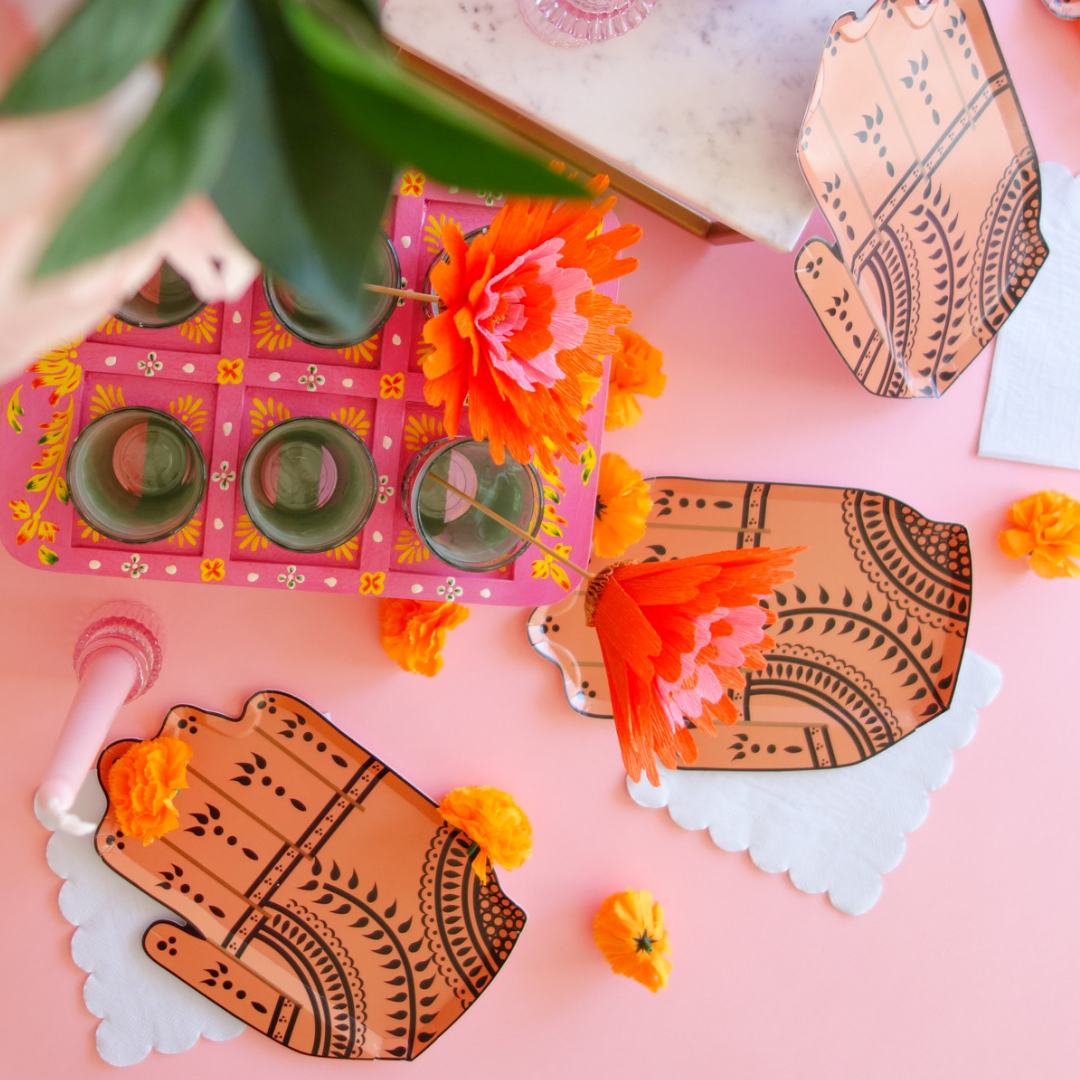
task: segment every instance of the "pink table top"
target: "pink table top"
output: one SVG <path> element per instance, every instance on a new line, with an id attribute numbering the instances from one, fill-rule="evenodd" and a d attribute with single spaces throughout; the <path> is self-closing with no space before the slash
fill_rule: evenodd
<path id="1" fill-rule="evenodd" d="M 55 906 L 59 883 L 44 864 L 45 833 L 32 818 L 31 801 L 75 686 L 70 657 L 74 636 L 94 607 L 111 598 L 137 597 L 158 610 L 168 634 L 163 675 L 148 695 L 121 712 L 116 733 L 139 736 L 156 729 L 169 705 L 185 700 L 234 714 L 255 689 L 276 686 L 305 698 L 434 797 L 461 784 L 490 783 L 511 791 L 532 816 L 535 857 L 502 883 L 531 917 L 521 942 L 492 990 L 431 1051 L 411 1066 L 367 1066 L 420 1078 L 595 1076 L 955 1078 L 1072 1077 L 1080 1047 L 1074 827 L 1080 808 L 1075 762 L 1080 756 L 1074 683 L 1080 584 L 1042 581 L 997 553 L 994 536 L 1011 501 L 1045 486 L 1080 493 L 1080 477 L 1064 471 L 978 459 L 975 451 L 990 357 L 979 358 L 939 402 L 886 401 L 867 395 L 837 357 L 794 281 L 789 257 L 748 244 L 714 249 L 625 201 L 619 217 L 645 226 L 640 269 L 621 289 L 639 330 L 665 350 L 669 389 L 636 427 L 605 440 L 644 472 L 859 486 L 888 492 L 938 520 L 960 521 L 970 528 L 976 577 L 970 647 L 1001 666 L 1005 686 L 943 788 L 873 911 L 854 919 L 729 853 L 629 800 L 611 728 L 567 709 L 557 673 L 527 645 L 523 609 L 481 607 L 449 638 L 444 672 L 433 681 L 406 675 L 381 653 L 374 598 L 44 574 L 0 554 L 0 674 L 7 704 L 7 743 L 0 762 L 0 797 L 9 859 L 0 886 L 4 969 L 0 1062 L 5 1077 L 109 1076 L 93 1047 L 94 1020 L 82 1003 L 83 975 L 69 958 L 71 930 Z M 1051 18 L 1036 0 L 987 0 L 1040 156 L 1080 171 L 1080 39 L 1076 27 Z M 590 941 L 591 916 L 605 894 L 630 886 L 651 889 L 666 907 L 676 961 L 670 988 L 656 997 L 609 972 Z M 250 1031 L 228 1043 L 207 1043 L 174 1058 L 153 1054 L 134 1070 L 147 1078 L 321 1077 L 344 1068 L 295 1056 Z"/>

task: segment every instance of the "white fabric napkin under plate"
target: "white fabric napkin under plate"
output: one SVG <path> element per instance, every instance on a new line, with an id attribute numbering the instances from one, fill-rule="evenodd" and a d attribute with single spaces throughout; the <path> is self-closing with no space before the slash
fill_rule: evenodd
<path id="1" fill-rule="evenodd" d="M 990 703 L 1000 690 L 1001 672 L 994 664 L 967 650 L 949 710 L 921 727 L 887 750 L 859 764 L 841 768 L 786 772 L 661 770 L 660 787 L 652 787 L 646 779 L 627 783 L 632 798 L 642 807 L 667 807 L 674 822 L 690 831 L 708 828 L 715 845 L 727 851 L 748 850 L 753 863 L 766 872 L 787 872 L 793 884 L 804 893 L 828 892 L 832 905 L 849 914 L 863 914 L 877 902 L 882 890 L 881 876 L 899 865 L 905 850 L 904 835 L 922 825 L 929 808 L 929 792 L 941 787 L 951 775 L 953 751 L 969 742 L 975 733 L 978 709 Z"/>
<path id="2" fill-rule="evenodd" d="M 1027 293 L 997 335 L 991 377 L 984 412 L 979 448 L 979 456 L 1080 469 L 1080 304 L 1076 301 L 1080 276 L 1080 184 L 1063 165 L 1049 162 L 1041 164 L 1042 198 L 1040 225 L 1050 253 Z"/>

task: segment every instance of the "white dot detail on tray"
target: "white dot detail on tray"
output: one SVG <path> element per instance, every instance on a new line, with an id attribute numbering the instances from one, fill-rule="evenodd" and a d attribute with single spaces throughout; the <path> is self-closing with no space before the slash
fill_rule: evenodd
<path id="1" fill-rule="evenodd" d="M 402 246 L 407 249 L 411 246 L 411 236 L 405 235 L 401 239 Z"/>
<path id="2" fill-rule="evenodd" d="M 349 378 L 344 378 L 342 381 L 342 386 L 346 388 L 351 388 L 353 385 L 353 379 Z"/>
<path id="3" fill-rule="evenodd" d="M 195 370 L 195 365 L 191 363 L 183 364 L 182 371 L 187 374 L 193 374 Z"/>
<path id="4" fill-rule="evenodd" d="M 479 595 L 485 599 L 490 598 L 491 594 L 490 589 L 486 588 L 480 590 Z"/>
<path id="5" fill-rule="evenodd" d="M 400 335 L 394 334 L 392 337 L 392 344 L 396 346 L 400 346 L 401 342 Z"/>
<path id="6" fill-rule="evenodd" d="M 231 434 L 233 427 L 232 421 L 227 421 L 223 423 L 222 428 L 223 435 L 227 437 Z"/>
<path id="7" fill-rule="evenodd" d="M 337 579 L 334 577 L 329 577 L 324 580 L 324 584 L 331 588 L 335 587 L 337 583 Z"/>
<path id="8" fill-rule="evenodd" d="M 240 324 L 242 321 L 242 317 L 240 311 L 234 311 L 232 316 L 232 320 L 234 324 Z"/>
<path id="9" fill-rule="evenodd" d="M 372 538 L 375 543 L 381 543 L 383 539 L 381 532 L 377 531 L 372 533 Z"/>
<path id="10" fill-rule="evenodd" d="M 411 586 L 411 592 L 414 594 L 420 594 L 423 590 L 423 586 L 419 584 L 415 584 Z"/>
<path id="11" fill-rule="evenodd" d="M 165 567 L 165 573 L 170 576 L 175 575 L 177 571 L 177 567 L 174 565 L 169 565 Z"/>
<path id="12" fill-rule="evenodd" d="M 105 358 L 104 363 L 107 367 L 111 367 L 115 366 L 117 362 L 117 358 L 114 356 L 110 356 Z"/>
<path id="13" fill-rule="evenodd" d="M 253 583 L 257 581 L 259 577 L 259 574 L 255 572 L 252 572 L 247 574 L 247 580 L 249 583 Z"/>
<path id="14" fill-rule="evenodd" d="M 393 440 L 391 436 L 387 435 L 382 438 L 382 446 L 384 450 L 389 450 L 393 444 Z"/>
<path id="15" fill-rule="evenodd" d="M 219 518 L 215 518 L 213 524 L 215 529 L 218 530 L 222 529 L 224 526 L 223 520 Z"/>
<path id="16" fill-rule="evenodd" d="M 281 378 L 281 374 L 277 372 L 273 372 L 269 374 L 268 379 L 271 382 L 278 382 Z"/>
<path id="17" fill-rule="evenodd" d="M 89 561 L 88 565 L 91 570 L 98 570 L 101 566 L 101 561 L 94 559 Z"/>

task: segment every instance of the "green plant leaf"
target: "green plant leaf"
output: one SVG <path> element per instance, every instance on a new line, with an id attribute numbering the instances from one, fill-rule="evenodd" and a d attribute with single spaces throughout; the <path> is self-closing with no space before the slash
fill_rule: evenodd
<path id="1" fill-rule="evenodd" d="M 286 279 L 347 333 L 360 328 L 371 300 L 361 291 L 364 265 L 385 208 L 394 174 L 391 165 L 362 145 L 322 99 L 311 80 L 310 65 L 292 41 L 276 10 L 249 0 L 240 0 L 232 15 L 226 34 L 225 52 L 234 71 L 244 76 L 237 89 L 239 124 L 231 152 L 211 194 L 238 239 L 266 266 Z"/>
<path id="2" fill-rule="evenodd" d="M 163 49 L 190 0 L 87 0 L 31 60 L 11 85 L 0 104 L 0 115 L 25 115 L 73 107 L 94 99 L 115 87 L 141 63 Z"/>
<path id="3" fill-rule="evenodd" d="M 391 60 L 381 48 L 381 39 L 361 45 L 357 34 L 346 36 L 314 9 L 296 0 L 282 0 L 282 8 L 295 41 L 321 70 L 319 83 L 324 93 L 363 141 L 391 161 L 414 166 L 443 182 L 473 189 L 557 196 L 583 195 L 581 187 L 551 170 L 535 158 L 515 148 L 494 132 Z"/>
<path id="4" fill-rule="evenodd" d="M 187 194 L 210 188 L 228 153 L 235 125 L 231 72 L 216 44 L 224 17 L 235 0 L 208 0 L 177 52 L 160 95 L 143 124 L 134 132 L 120 152 L 94 180 L 57 231 L 36 270 L 38 276 L 59 272 L 138 238 L 160 224 Z"/>

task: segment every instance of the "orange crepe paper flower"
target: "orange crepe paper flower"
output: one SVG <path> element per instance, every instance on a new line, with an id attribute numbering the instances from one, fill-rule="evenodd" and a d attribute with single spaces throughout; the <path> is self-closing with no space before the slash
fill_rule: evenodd
<path id="1" fill-rule="evenodd" d="M 447 259 L 431 269 L 431 284 L 445 309 L 425 323 L 423 336 L 432 349 L 423 362 L 426 401 L 445 407 L 444 424 L 448 435 L 457 436 L 466 399 L 471 437 L 489 441 L 493 459 L 502 464 L 505 452 L 524 464 L 535 456 L 544 468 L 551 469 L 554 453 L 576 459 L 575 447 L 585 441 L 584 398 L 602 370 L 601 358 L 619 345 L 610 330 L 629 321 L 632 312 L 595 291 L 595 286 L 633 271 L 637 260 L 616 256 L 640 237 L 640 227 L 625 224 L 607 233 L 599 232 L 602 220 L 614 203 L 613 197 L 595 201 L 607 186 L 607 177 L 597 177 L 586 186 L 591 198 L 565 200 L 509 198 L 485 233 L 466 245 L 457 224 L 448 223 L 441 234 Z"/>
<path id="2" fill-rule="evenodd" d="M 663 354 L 639 334 L 623 325 L 614 329 L 620 344 L 612 359 L 604 429 L 610 431 L 636 424 L 643 413 L 634 395 L 642 394 L 653 397 L 660 397 L 666 385 L 666 377 L 662 372 Z"/>
<path id="3" fill-rule="evenodd" d="M 379 606 L 380 640 L 386 653 L 406 671 L 432 677 L 442 669 L 443 663 L 441 653 L 448 632 L 463 623 L 469 616 L 469 608 L 452 601 L 441 602 L 406 599 L 383 599 Z"/>
<path id="4" fill-rule="evenodd" d="M 532 834 L 529 819 L 509 794 L 490 786 L 456 788 L 446 795 L 438 807 L 447 824 L 464 832 L 472 842 L 469 853 L 472 858 L 472 868 L 481 882 L 487 882 L 487 865 L 490 861 L 509 870 L 517 869 L 531 856 Z"/>
<path id="5" fill-rule="evenodd" d="M 594 918 L 593 927 L 594 941 L 615 972 L 636 980 L 654 993 L 666 986 L 672 965 L 670 957 L 670 946 L 661 905 L 653 901 L 650 891 L 627 890 L 607 897 Z"/>
<path id="6" fill-rule="evenodd" d="M 640 472 L 631 467 L 620 455 L 609 452 L 602 455 L 598 480 L 593 535 L 593 552 L 599 558 L 617 558 L 644 536 L 647 517 L 652 507 L 649 489 Z"/>
<path id="7" fill-rule="evenodd" d="M 172 802 L 178 791 L 187 787 L 186 766 L 192 755 L 191 747 L 182 740 L 164 736 L 133 745 L 113 763 L 108 774 L 107 783 L 109 800 L 119 827 L 125 834 L 141 840 L 146 845 L 178 827 L 180 817 Z"/>
<path id="8" fill-rule="evenodd" d="M 755 548 L 714 553 L 656 563 L 616 563 L 604 569 L 589 583 L 585 605 L 586 623 L 596 629 L 610 687 L 614 719 L 625 767 L 636 783 L 643 769 L 653 785 L 660 784 L 655 758 L 670 769 L 696 761 L 697 749 L 686 720 L 709 734 L 715 734 L 714 722 L 735 723 L 736 710 L 726 691 L 746 685 L 740 667 L 761 670 L 766 666 L 761 651 L 775 644 L 764 629 L 776 617 L 760 606 L 776 585 L 792 577 L 791 558 L 803 548 L 781 549 Z"/>
<path id="9" fill-rule="evenodd" d="M 1080 557 L 1080 502 L 1070 496 L 1054 491 L 1041 491 L 1013 504 L 1007 512 L 1008 520 L 1013 527 L 999 532 L 998 543 L 1003 553 L 1011 558 L 1030 556 L 1030 569 L 1043 578 L 1080 577 L 1080 566 L 1073 560 Z"/>

